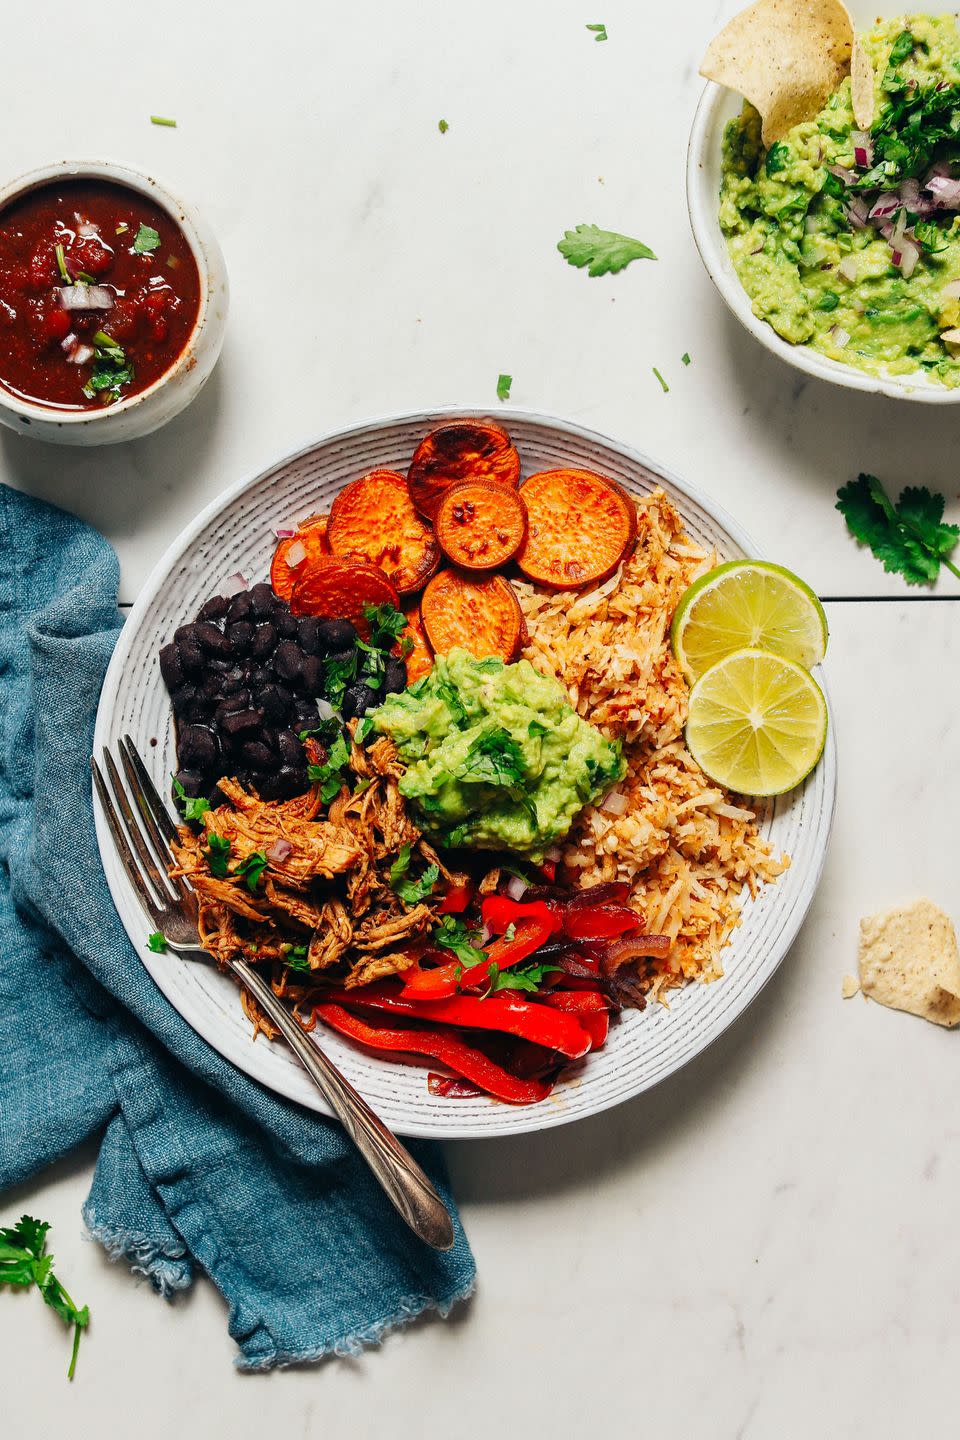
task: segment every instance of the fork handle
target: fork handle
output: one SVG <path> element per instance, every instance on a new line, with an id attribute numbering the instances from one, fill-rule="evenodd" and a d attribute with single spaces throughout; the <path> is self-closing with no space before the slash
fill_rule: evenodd
<path id="1" fill-rule="evenodd" d="M 318 1045 L 309 1039 L 302 1028 L 254 968 L 241 958 L 231 958 L 228 962 L 232 970 L 281 1033 L 346 1130 L 401 1217 L 418 1237 L 436 1250 L 449 1250 L 454 1242 L 453 1224 L 448 1209 L 422 1169 Z"/>

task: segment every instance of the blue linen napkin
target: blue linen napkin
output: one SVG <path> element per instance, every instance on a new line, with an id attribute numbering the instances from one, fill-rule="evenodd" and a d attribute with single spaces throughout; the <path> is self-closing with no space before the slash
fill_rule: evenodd
<path id="1" fill-rule="evenodd" d="M 0 485 L 0 1191 L 31 1176 L 91 1136 L 102 1135 L 93 1184 L 83 1214 L 91 1234 L 169 1299 L 203 1268 L 229 1302 L 229 1331 L 239 1347 L 238 1368 L 257 1369 L 356 1351 L 425 1310 L 447 1311 L 474 1288 L 475 1263 L 458 1219 L 454 1250 L 439 1256 L 417 1241 L 399 1221 L 338 1125 L 276 1097 L 218 1056 L 157 991 L 119 923 L 103 874 L 95 842 L 89 770 L 94 718 L 103 676 L 120 628 L 117 559 L 105 539 L 70 515 Z M 434 1145 L 411 1146 L 448 1202 L 452 1204 L 441 1153 Z"/>

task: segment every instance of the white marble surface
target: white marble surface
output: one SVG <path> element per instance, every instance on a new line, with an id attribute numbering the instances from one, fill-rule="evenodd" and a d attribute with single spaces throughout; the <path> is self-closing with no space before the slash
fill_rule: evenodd
<path id="1" fill-rule="evenodd" d="M 451 1163 L 481 1271 L 477 1299 L 451 1324 L 420 1324 L 362 1359 L 261 1378 L 234 1375 L 222 1302 L 206 1284 L 171 1309 L 81 1239 L 79 1213 L 93 1163 L 88 1152 L 2 1201 L 4 1218 L 26 1207 L 51 1219 L 62 1272 L 95 1315 L 73 1388 L 62 1379 L 64 1337 L 33 1297 L 0 1295 L 0 1343 L 5 1371 L 4 1435 L 184 1435 L 372 1437 L 486 1433 L 507 1426 L 532 1440 L 589 1431 L 697 1439 L 871 1435 L 878 1440 L 939 1430 L 953 1409 L 960 1265 L 953 1214 L 960 1175 L 960 1132 L 953 1111 L 956 1036 L 841 995 L 861 913 L 925 892 L 960 917 L 956 886 L 958 606 L 917 598 L 849 542 L 833 505 L 835 488 L 859 469 L 875 469 L 892 487 L 923 480 L 957 498 L 954 414 L 803 385 L 737 331 L 701 271 L 685 222 L 681 168 L 701 46 L 716 27 L 719 6 L 700 0 L 657 14 L 616 0 L 595 13 L 561 0 L 475 5 L 270 5 L 135 7 L 97 30 L 95 101 L 78 71 L 77 8 L 53 1 L 18 18 L 17 63 L 5 78 L 5 173 L 55 157 L 110 154 L 166 176 L 205 209 L 224 245 L 235 297 L 222 368 L 193 410 L 156 437 L 108 453 L 75 454 L 0 435 L 0 477 L 76 510 L 107 532 L 121 553 L 127 601 L 178 528 L 221 488 L 315 433 L 377 413 L 443 402 L 495 405 L 496 374 L 514 374 L 513 401 L 573 417 L 630 441 L 710 491 L 750 527 L 761 547 L 803 572 L 825 596 L 875 598 L 831 604 L 829 674 L 841 744 L 841 799 L 826 876 L 800 941 L 747 1018 L 669 1086 L 594 1121 L 540 1138 L 449 1147 Z M 566 267 L 553 248 L 563 230 L 583 220 L 641 236 L 662 258 L 598 281 Z M 596 45 L 584 24 L 605 20 L 611 39 Z M 150 112 L 176 116 L 177 130 L 150 127 Z"/>

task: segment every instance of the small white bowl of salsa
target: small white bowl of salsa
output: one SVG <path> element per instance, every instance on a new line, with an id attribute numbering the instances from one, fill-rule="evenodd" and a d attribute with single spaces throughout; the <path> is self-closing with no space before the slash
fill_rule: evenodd
<path id="1" fill-rule="evenodd" d="M 230 294 L 223 256 L 212 232 L 196 210 L 154 179 L 131 168 L 109 162 L 62 162 L 30 172 L 0 189 L 0 423 L 30 437 L 65 444 L 94 445 L 130 440 L 150 433 L 182 411 L 202 388 L 220 357 Z"/>

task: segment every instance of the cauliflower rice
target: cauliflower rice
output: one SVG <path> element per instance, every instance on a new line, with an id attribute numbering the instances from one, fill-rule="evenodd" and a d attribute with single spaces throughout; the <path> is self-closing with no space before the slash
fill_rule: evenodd
<path id="1" fill-rule="evenodd" d="M 625 879 L 633 883 L 633 903 L 643 912 L 648 932 L 670 934 L 674 940 L 670 959 L 651 975 L 650 993 L 656 995 L 695 978 L 707 982 L 723 975 L 721 953 L 739 922 L 744 886 L 754 895 L 790 865 L 760 836 L 756 810 L 708 779 L 695 763 L 682 741 L 689 690 L 670 649 L 670 622 L 679 599 L 694 579 L 717 564 L 717 556 L 690 543 L 679 515 L 661 489 L 637 501 L 638 531 L 635 552 L 608 581 L 572 601 L 568 593 L 551 593 L 524 582 L 515 582 L 530 636 L 523 657 L 565 685 L 579 714 L 623 743 L 628 774 L 599 805 L 585 808 L 562 850 L 563 863 L 586 884 Z"/>

